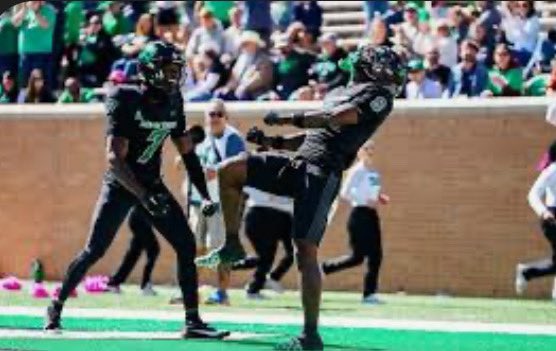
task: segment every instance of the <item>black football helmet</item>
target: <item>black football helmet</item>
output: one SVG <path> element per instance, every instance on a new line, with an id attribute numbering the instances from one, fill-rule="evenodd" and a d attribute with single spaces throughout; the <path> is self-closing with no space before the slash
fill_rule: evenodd
<path id="1" fill-rule="evenodd" d="M 397 95 L 405 83 L 407 75 L 407 65 L 405 57 L 401 51 L 385 46 L 378 46 L 366 44 L 361 46 L 340 63 L 341 68 L 351 72 L 353 83 L 368 83 L 372 82 L 390 89 Z"/>
<path id="2" fill-rule="evenodd" d="M 138 57 L 138 68 L 140 80 L 147 85 L 164 91 L 170 93 L 179 90 L 184 74 L 184 59 L 182 54 L 173 44 L 162 41 L 155 41 L 146 45 L 140 53 Z"/>

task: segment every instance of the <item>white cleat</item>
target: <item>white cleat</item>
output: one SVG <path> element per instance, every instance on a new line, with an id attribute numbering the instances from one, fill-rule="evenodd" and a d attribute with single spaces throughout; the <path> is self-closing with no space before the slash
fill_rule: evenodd
<path id="1" fill-rule="evenodd" d="M 150 283 L 148 283 L 145 287 L 141 289 L 141 292 L 143 296 L 151 297 L 153 296 L 157 296 L 158 294 L 153 288 L 152 284 Z"/>
<path id="2" fill-rule="evenodd" d="M 524 275 L 524 272 L 527 268 L 527 266 L 523 264 L 518 264 L 516 267 L 515 288 L 516 293 L 519 295 L 523 295 L 525 292 L 527 288 L 528 283 Z"/>
<path id="3" fill-rule="evenodd" d="M 362 304 L 372 306 L 380 305 L 384 303 L 383 301 L 378 298 L 375 294 L 373 294 L 363 298 L 362 303 Z"/>
<path id="4" fill-rule="evenodd" d="M 259 292 L 260 293 L 246 293 L 246 299 L 254 301 L 261 301 L 268 300 L 268 297 L 264 295 Z"/>
<path id="5" fill-rule="evenodd" d="M 272 290 L 278 294 L 282 294 L 286 291 L 285 290 L 281 283 L 268 277 L 265 283 L 264 288 L 267 289 Z"/>

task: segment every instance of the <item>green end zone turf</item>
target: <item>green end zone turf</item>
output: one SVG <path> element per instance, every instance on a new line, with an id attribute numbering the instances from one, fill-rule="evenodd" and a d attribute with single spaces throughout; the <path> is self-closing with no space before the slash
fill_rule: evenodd
<path id="1" fill-rule="evenodd" d="M 179 331 L 182 325 L 178 322 L 149 320 L 133 320 L 66 318 L 64 324 L 68 332 L 90 332 L 91 336 L 86 339 L 63 339 L 63 335 L 44 339 L 36 338 L 36 333 L 42 324 L 42 319 L 35 317 L 11 316 L 0 316 L 0 329 L 4 337 L 0 337 L 0 349 L 27 351 L 239 351 L 272 350 L 275 343 L 285 340 L 288 336 L 295 335 L 300 328 L 296 326 L 285 326 L 219 323 L 218 327 L 228 329 L 240 335 L 244 335 L 245 339 L 216 342 L 212 341 L 188 341 L 173 339 L 102 339 L 94 337 L 94 333 L 111 331 L 124 332 L 166 333 Z M 355 329 L 336 327 L 326 327 L 321 330 L 327 346 L 324 350 L 400 351 L 556 351 L 556 336 L 542 336 L 475 333 L 454 333 L 371 329 Z M 17 331 L 26 330 L 35 333 L 35 337 L 24 337 L 16 338 L 9 336 L 9 330 Z"/>

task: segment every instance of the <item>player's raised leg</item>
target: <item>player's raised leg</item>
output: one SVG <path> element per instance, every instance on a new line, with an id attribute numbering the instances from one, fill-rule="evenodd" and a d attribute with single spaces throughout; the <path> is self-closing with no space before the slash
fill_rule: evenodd
<path id="1" fill-rule="evenodd" d="M 243 188 L 247 181 L 247 154 L 241 154 L 222 163 L 218 170 L 220 204 L 223 214 L 226 233 L 226 240 L 224 246 L 218 250 L 212 252 L 196 260 L 197 265 L 215 268 L 220 264 L 231 264 L 244 258 L 245 252 L 241 244 L 239 237 L 239 232 L 241 225 L 242 212 L 244 199 Z"/>

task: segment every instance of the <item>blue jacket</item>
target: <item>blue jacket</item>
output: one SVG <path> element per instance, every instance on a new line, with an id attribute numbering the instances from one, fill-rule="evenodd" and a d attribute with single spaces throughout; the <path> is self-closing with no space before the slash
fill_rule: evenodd
<path id="1" fill-rule="evenodd" d="M 469 97 L 476 97 L 486 90 L 489 80 L 488 69 L 481 63 L 476 64 L 473 70 L 466 72 L 463 69 L 462 62 L 453 68 L 452 73 L 452 81 L 450 87 L 450 92 L 452 97 L 456 97 L 461 95 L 465 95 Z"/>
<path id="2" fill-rule="evenodd" d="M 225 160 L 246 151 L 246 146 L 242 137 L 234 127 L 227 126 L 222 140 L 225 142 L 225 151 L 221 154 L 216 149 L 216 140 L 207 131 L 207 136 L 205 140 L 196 147 L 196 152 L 204 168 L 216 166 L 216 165 Z M 190 204 L 196 206 L 200 205 L 202 199 L 195 188 L 190 189 Z M 213 200 L 218 200 L 217 190 L 214 188 L 215 184 L 209 181 L 208 186 L 210 195 Z"/>

